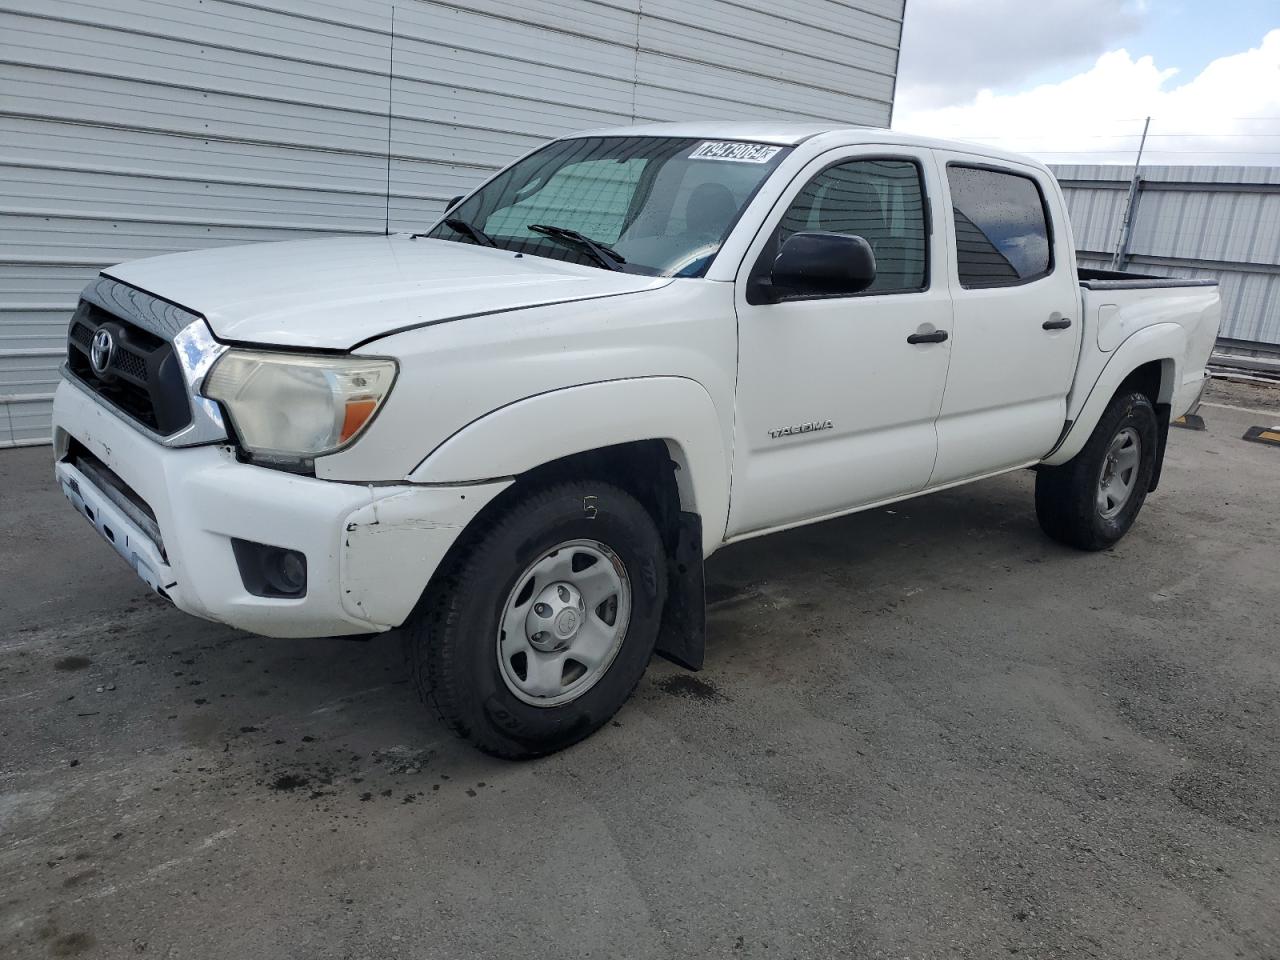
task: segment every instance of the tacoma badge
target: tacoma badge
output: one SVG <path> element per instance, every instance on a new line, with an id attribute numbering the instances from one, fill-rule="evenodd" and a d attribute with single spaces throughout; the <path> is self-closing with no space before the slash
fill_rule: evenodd
<path id="1" fill-rule="evenodd" d="M 772 439 L 818 431 L 832 429 L 834 424 L 830 419 L 807 422 L 768 431 Z"/>

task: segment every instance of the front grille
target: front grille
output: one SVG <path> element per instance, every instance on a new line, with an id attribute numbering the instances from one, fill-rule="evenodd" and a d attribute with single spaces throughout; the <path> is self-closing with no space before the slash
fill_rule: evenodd
<path id="1" fill-rule="evenodd" d="M 70 372 L 107 402 L 147 428 L 162 436 L 169 436 L 190 425 L 192 418 L 186 383 L 178 359 L 170 342 L 85 300 L 81 300 L 69 327 L 67 361 Z M 101 373 L 95 371 L 91 362 L 92 342 L 97 331 L 104 327 L 110 332 L 115 347 L 109 363 Z"/>

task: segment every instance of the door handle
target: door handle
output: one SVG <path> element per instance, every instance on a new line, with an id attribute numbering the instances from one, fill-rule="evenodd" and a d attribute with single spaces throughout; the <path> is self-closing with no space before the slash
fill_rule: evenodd
<path id="1" fill-rule="evenodd" d="M 912 345 L 926 343 L 940 343 L 945 341 L 949 338 L 947 331 L 941 330 L 936 330 L 929 333 L 922 333 L 918 332 L 910 335 L 906 338 L 908 343 Z"/>
<path id="2" fill-rule="evenodd" d="M 1072 323 L 1071 319 L 1058 316 L 1054 316 L 1044 322 L 1041 327 L 1045 330 L 1057 330 L 1066 329 L 1070 327 Z"/>

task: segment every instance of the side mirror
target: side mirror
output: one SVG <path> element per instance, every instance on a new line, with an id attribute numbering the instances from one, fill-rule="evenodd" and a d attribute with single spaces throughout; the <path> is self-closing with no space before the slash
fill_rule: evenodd
<path id="1" fill-rule="evenodd" d="M 792 235 L 784 243 L 773 264 L 770 276 L 770 300 L 775 301 L 796 296 L 849 295 L 864 291 L 874 282 L 876 275 L 875 256 L 868 242 L 863 237 L 826 232 L 801 232 Z"/>
<path id="2" fill-rule="evenodd" d="M 465 195 L 458 195 L 451 198 L 446 204 L 445 211 L 447 213 L 459 204 L 465 197 Z"/>

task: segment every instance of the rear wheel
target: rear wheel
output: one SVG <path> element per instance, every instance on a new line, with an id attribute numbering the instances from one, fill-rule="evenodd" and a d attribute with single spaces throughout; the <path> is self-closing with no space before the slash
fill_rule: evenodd
<path id="1" fill-rule="evenodd" d="M 1158 448 L 1159 423 L 1150 399 L 1144 394 L 1136 392 L 1117 395 L 1108 406 L 1085 447 L 1073 459 L 1058 467 L 1041 467 L 1036 480 L 1036 514 L 1043 531 L 1055 540 L 1083 550 L 1101 550 L 1114 544 L 1130 529 L 1150 488 Z"/>
<path id="2" fill-rule="evenodd" d="M 654 650 L 665 596 L 665 552 L 654 522 L 641 503 L 610 483 L 571 481 L 531 490 L 482 524 L 436 579 L 407 629 L 409 662 L 419 694 L 456 732 L 490 754 L 512 758 L 535 756 L 559 750 L 589 735 L 609 720 L 634 690 Z"/>

